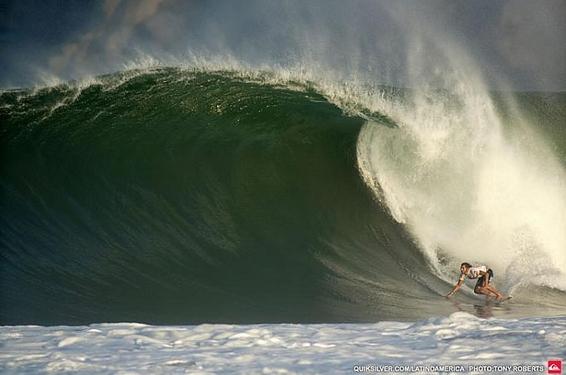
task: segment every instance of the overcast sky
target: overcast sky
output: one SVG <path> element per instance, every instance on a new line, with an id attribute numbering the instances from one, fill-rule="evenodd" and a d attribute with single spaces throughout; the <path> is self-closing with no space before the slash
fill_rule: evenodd
<path id="1" fill-rule="evenodd" d="M 488 84 L 502 81 L 519 90 L 566 91 L 566 2 L 558 0 L 480 1 L 380 1 L 358 0 L 295 1 L 169 0 L 39 1 L 0 1 L 0 84 L 4 87 L 29 86 L 53 77 L 76 79 L 84 76 L 121 70 L 131 62 L 150 56 L 164 63 L 186 60 L 189 56 L 221 59 L 228 57 L 251 66 L 282 66 L 302 64 L 311 69 L 342 71 L 346 77 L 353 72 L 359 72 L 380 82 L 405 84 L 412 49 L 422 48 L 417 62 L 428 68 L 418 71 L 424 75 L 435 66 L 445 68 L 444 61 L 456 54 L 465 55 L 481 73 Z"/>

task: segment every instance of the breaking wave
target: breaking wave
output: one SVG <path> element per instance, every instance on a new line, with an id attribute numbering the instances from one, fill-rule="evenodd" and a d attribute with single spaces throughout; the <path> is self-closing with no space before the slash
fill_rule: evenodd
<path id="1" fill-rule="evenodd" d="M 534 132 L 509 103 L 492 98 L 379 87 L 361 92 L 331 88 L 321 83 L 276 78 L 275 74 L 165 69 L 126 71 L 91 81 L 32 90 L 4 91 L 0 97 L 1 148 L 1 324 L 71 324 L 118 321 L 138 321 L 163 324 L 213 322 L 334 322 L 412 319 L 460 310 L 521 315 L 563 312 L 566 306 L 564 270 L 566 266 L 566 192 L 563 153 L 550 154 L 544 135 L 562 132 L 564 96 L 547 97 L 533 94 L 517 99 L 548 126 Z M 487 307 L 468 290 L 457 305 L 442 298 L 449 289 L 460 261 L 488 263 L 495 270 L 497 286 L 517 296 L 513 308 Z M 566 149 L 552 135 L 548 137 L 560 151 Z"/>

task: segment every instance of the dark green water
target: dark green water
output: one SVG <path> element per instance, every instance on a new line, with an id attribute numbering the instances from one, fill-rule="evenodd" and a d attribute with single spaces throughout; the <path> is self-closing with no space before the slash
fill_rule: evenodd
<path id="1" fill-rule="evenodd" d="M 406 231 L 381 208 L 359 176 L 356 163 L 356 141 L 364 119 L 348 115 L 313 90 L 296 91 L 237 77 L 228 73 L 195 73 L 164 69 L 128 77 L 113 75 L 80 89 L 75 86 L 62 86 L 32 91 L 3 92 L 0 101 L 0 131 L 1 167 L 0 190 L 1 264 L 0 324 L 71 324 L 118 321 L 181 324 L 208 322 L 338 322 L 412 319 L 459 310 L 440 296 L 449 286 L 428 271 L 426 261 Z"/>

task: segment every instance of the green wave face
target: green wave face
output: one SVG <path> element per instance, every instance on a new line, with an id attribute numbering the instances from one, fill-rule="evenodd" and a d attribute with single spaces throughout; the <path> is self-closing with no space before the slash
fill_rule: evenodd
<path id="1" fill-rule="evenodd" d="M 302 92 L 241 79 L 226 74 L 190 73 L 167 69 L 123 79 L 119 74 L 83 88 L 61 86 L 32 92 L 9 92 L 2 94 L 2 203 L 2 323 L 79 323 L 95 321 L 143 321 L 163 323 L 282 321 L 326 321 L 341 318 L 353 320 L 377 315 L 372 308 L 348 313 L 346 293 L 331 286 L 340 278 L 325 262 L 352 250 L 347 245 L 357 240 L 369 246 L 372 234 L 362 230 L 375 215 L 370 208 L 374 204 L 358 176 L 355 164 L 355 141 L 363 120 L 347 116 L 317 93 Z"/>

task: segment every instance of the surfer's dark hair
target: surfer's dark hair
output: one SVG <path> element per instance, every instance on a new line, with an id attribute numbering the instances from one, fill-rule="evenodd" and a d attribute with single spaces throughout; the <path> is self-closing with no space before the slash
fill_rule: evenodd
<path id="1" fill-rule="evenodd" d="M 466 262 L 463 262 L 461 265 L 461 267 L 464 266 L 468 267 L 472 267 L 472 265 Z"/>

